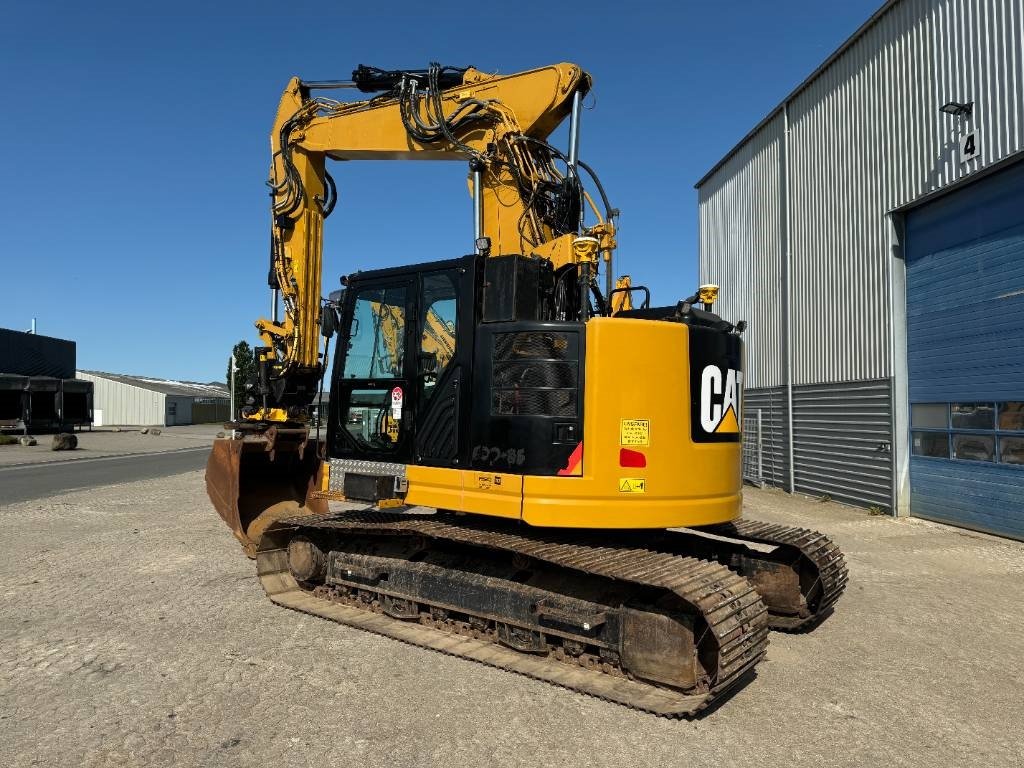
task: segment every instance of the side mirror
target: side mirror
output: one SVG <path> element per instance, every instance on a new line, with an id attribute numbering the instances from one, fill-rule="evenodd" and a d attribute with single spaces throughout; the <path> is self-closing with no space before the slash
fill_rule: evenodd
<path id="1" fill-rule="evenodd" d="M 336 311 L 333 305 L 328 304 L 322 307 L 321 318 L 321 335 L 325 338 L 330 339 L 336 332 L 340 324 Z"/>

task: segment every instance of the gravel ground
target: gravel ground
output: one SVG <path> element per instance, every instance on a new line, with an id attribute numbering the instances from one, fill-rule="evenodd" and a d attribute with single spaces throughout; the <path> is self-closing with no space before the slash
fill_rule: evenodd
<path id="1" fill-rule="evenodd" d="M 160 434 L 142 434 L 139 427 L 124 428 L 118 433 L 108 428 L 74 433 L 78 439 L 78 448 L 73 451 L 53 451 L 51 447 L 53 434 L 35 434 L 38 444 L 34 446 L 9 445 L 0 447 L 0 466 L 43 463 L 109 456 L 147 453 L 200 447 L 211 444 L 216 433 L 224 430 L 220 423 L 172 427 L 159 427 Z"/>
<path id="2" fill-rule="evenodd" d="M 701 719 L 674 721 L 650 716 L 467 661 L 455 659 L 274 607 L 263 596 L 252 567 L 206 501 L 200 472 L 0 507 L 6 556 L 0 560 L 0 765 L 11 766 L 332 766 L 685 765 L 689 766 L 1020 765 L 1024 759 L 1018 728 L 1024 718 L 1023 545 L 915 520 L 896 521 L 769 491 L 749 491 L 746 508 L 753 518 L 817 527 L 834 536 L 847 553 L 852 582 L 836 613 L 810 636 L 773 634 L 768 658 L 748 685 Z"/>

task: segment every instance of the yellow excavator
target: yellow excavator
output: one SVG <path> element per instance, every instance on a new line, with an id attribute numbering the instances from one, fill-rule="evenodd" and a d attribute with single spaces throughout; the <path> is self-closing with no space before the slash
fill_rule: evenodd
<path id="1" fill-rule="evenodd" d="M 281 99 L 271 136 L 270 318 L 259 320 L 258 373 L 229 437 L 216 441 L 206 470 L 209 498 L 250 556 L 269 598 L 282 606 L 519 673 L 646 711 L 671 716 L 691 715 L 745 681 L 766 652 L 769 629 L 811 629 L 831 612 L 848 578 L 838 547 L 821 533 L 742 519 L 742 322 L 732 323 L 713 313 L 718 287 L 708 284 L 674 305 L 651 306 L 649 289 L 613 277 L 616 214 L 594 170 L 579 158 L 581 105 L 592 79 L 576 65 L 564 63 L 509 75 L 432 64 L 422 71 L 357 67 L 349 81 L 290 81 Z M 472 203 L 472 252 L 449 259 L 345 274 L 339 290 L 321 299 L 322 227 L 339 197 L 326 161 L 421 159 L 467 162 Z M 308 411 L 327 378 L 330 391 L 325 437 L 311 433 Z M 548 139 L 568 116 L 568 149 L 561 152 Z M 347 89 L 361 92 L 355 100 L 330 98 Z M 338 339 L 328 375 L 329 343 Z"/>

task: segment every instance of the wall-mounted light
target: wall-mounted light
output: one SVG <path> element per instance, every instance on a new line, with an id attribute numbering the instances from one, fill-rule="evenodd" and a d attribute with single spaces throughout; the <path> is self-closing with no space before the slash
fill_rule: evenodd
<path id="1" fill-rule="evenodd" d="M 970 116 L 973 110 L 974 101 L 963 103 L 954 101 L 950 101 L 940 107 L 940 111 L 955 116 Z"/>

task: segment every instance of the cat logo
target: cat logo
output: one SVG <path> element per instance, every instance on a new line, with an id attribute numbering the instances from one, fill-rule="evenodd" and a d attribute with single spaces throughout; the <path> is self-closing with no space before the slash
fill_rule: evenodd
<path id="1" fill-rule="evenodd" d="M 714 364 L 705 366 L 702 373 L 700 392 L 700 426 L 706 433 L 725 434 L 739 434 L 740 394 L 742 390 L 742 372 L 728 367 L 723 374 L 723 369 Z"/>

